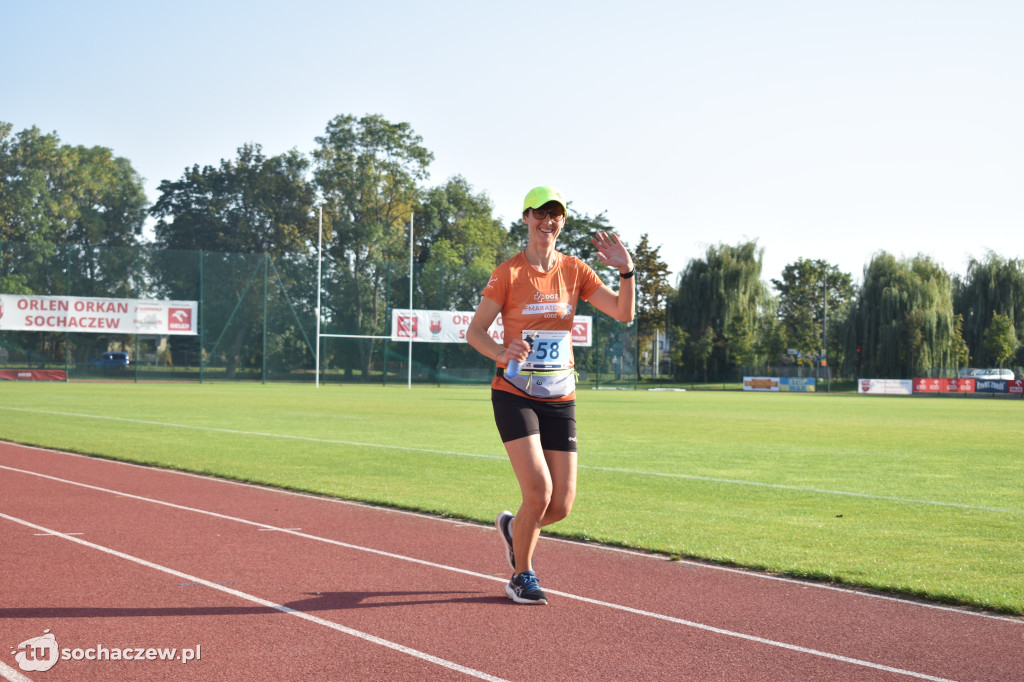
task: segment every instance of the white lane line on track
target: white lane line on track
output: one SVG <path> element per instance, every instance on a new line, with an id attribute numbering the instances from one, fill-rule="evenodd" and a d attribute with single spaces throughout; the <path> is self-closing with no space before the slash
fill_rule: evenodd
<path id="1" fill-rule="evenodd" d="M 169 428 L 195 430 L 265 438 L 273 438 L 358 447 L 387 449 L 418 453 L 507 461 L 507 457 L 503 456 L 396 445 L 322 438 L 265 432 L 257 432 L 138 419 L 105 415 L 95 415 L 0 406 L 0 410 L 131 423 Z M 921 499 L 905 498 L 852 491 L 843 491 L 685 474 L 622 469 L 579 464 L 578 469 L 619 474 L 679 479 L 729 485 L 739 485 L 780 490 L 787 490 L 807 493 L 879 500 L 1009 514 L 1024 514 L 1024 510 L 1009 509 Z"/>
<path id="2" fill-rule="evenodd" d="M 661 554 L 544 535 L 544 541 L 573 545 L 660 561 L 666 561 L 702 569 L 731 573 L 746 577 L 785 583 L 841 593 L 846 595 L 892 602 L 933 610 L 1024 625 L 1023 619 L 969 610 L 959 607 L 932 603 L 865 591 L 857 589 L 737 568 L 690 560 L 676 559 Z M 361 502 L 274 487 L 191 472 L 144 465 L 129 461 L 110 459 L 30 445 L 7 443 L 11 446 L 113 465 L 143 469 L 178 476 L 195 478 L 203 481 L 240 487 L 334 504 L 358 507 L 384 513 L 406 515 L 421 519 L 426 519 L 442 523 L 490 531 L 493 526 L 456 519 L 446 518 L 408 510 L 379 506 Z M 25 470 L 12 469 L 24 473 L 33 473 Z"/>
<path id="3" fill-rule="evenodd" d="M 505 579 L 478 572 L 376 549 L 294 531 L 259 522 L 151 498 L 145 497 L 39 473 L 1 465 L 0 468 L 97 491 L 261 528 L 275 530 L 301 538 L 460 574 L 476 578 L 504 584 Z M 947 679 L 867 661 L 720 628 L 697 622 L 564 592 L 546 589 L 548 593 L 589 604 L 655 619 L 734 638 L 806 654 L 830 660 L 936 682 L 952 682 Z M 54 532 L 61 537 L 119 555 L 116 550 L 108 550 L 92 543 Z M 44 530 L 48 530 L 27 522 L 23 522 L 0 512 L 0 518 L 5 518 Z M 194 579 L 210 587 L 216 584 Z M 147 563 L 140 558 L 138 563 Z"/>
<path id="4" fill-rule="evenodd" d="M 17 670 L 8 666 L 2 662 L 0 662 L 0 677 L 11 682 L 32 682 L 32 680 Z"/>
<path id="5" fill-rule="evenodd" d="M 0 517 L 27 527 L 43 531 L 81 545 L 188 581 L 192 583 L 220 591 L 246 601 L 266 607 L 369 642 L 479 679 L 504 682 L 502 678 L 495 677 L 482 672 L 373 635 L 368 634 L 316 616 L 228 587 L 221 583 L 213 582 L 172 569 L 120 551 L 52 530 L 25 520 L 10 516 L 0 512 Z"/>

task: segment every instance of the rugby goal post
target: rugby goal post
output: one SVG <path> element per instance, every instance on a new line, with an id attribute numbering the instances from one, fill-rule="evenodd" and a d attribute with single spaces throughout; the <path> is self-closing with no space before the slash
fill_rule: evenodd
<path id="1" fill-rule="evenodd" d="M 329 338 L 384 339 L 390 340 L 392 336 L 327 334 L 321 333 L 322 260 L 323 245 L 322 234 L 322 218 L 323 212 L 321 203 L 319 208 L 317 282 L 316 331 L 315 387 L 319 389 L 320 381 L 320 338 Z M 412 309 L 413 297 L 413 254 L 414 216 L 410 214 L 409 237 L 409 308 Z M 407 388 L 411 390 L 413 338 L 410 338 L 408 344 L 407 381 Z"/>

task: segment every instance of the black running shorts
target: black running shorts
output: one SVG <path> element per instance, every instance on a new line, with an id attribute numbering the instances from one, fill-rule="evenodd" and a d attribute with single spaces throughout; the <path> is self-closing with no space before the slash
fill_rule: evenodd
<path id="1" fill-rule="evenodd" d="M 502 442 L 507 442 L 535 434 L 540 434 L 542 448 L 548 450 L 577 452 L 575 401 L 553 402 L 535 400 L 503 391 L 492 389 L 491 396 L 495 420 Z"/>

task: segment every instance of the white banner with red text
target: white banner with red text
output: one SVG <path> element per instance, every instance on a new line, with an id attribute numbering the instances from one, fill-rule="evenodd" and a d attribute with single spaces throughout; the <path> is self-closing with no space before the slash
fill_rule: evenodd
<path id="1" fill-rule="evenodd" d="M 427 310 L 404 310 L 394 309 L 392 314 L 391 341 L 402 341 L 454 343 L 466 343 L 466 334 L 474 312 Z M 588 347 L 592 345 L 592 316 L 575 316 L 572 325 L 572 341 L 575 346 Z M 491 337 L 499 344 L 504 344 L 504 334 L 500 313 L 488 331 Z"/>
<path id="2" fill-rule="evenodd" d="M 0 294 L 0 330 L 23 331 L 171 335 L 196 335 L 198 331 L 198 304 L 194 301 L 174 301 L 63 296 L 45 296 Z"/>

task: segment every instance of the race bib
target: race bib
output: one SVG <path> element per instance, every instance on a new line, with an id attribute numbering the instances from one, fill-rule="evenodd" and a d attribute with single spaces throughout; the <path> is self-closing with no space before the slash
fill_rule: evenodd
<path id="1" fill-rule="evenodd" d="M 522 339 L 530 343 L 529 338 L 533 335 L 532 349 L 526 361 L 523 365 L 523 369 L 530 370 L 543 370 L 566 369 L 571 366 L 572 355 L 571 342 L 571 330 L 524 330 Z"/>

